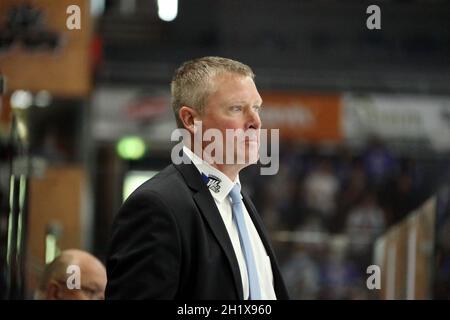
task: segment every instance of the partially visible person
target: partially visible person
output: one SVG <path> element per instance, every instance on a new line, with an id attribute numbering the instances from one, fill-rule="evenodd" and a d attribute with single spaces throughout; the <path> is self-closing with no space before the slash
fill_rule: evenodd
<path id="1" fill-rule="evenodd" d="M 104 294 L 107 280 L 105 267 L 97 258 L 87 252 L 76 249 L 70 249 L 64 251 L 54 260 L 46 266 L 40 281 L 39 286 L 35 294 L 35 299 L 40 300 L 104 300 Z M 73 274 L 69 266 L 75 266 L 79 267 L 80 275 L 79 283 L 80 283 L 79 289 L 75 288 L 71 289 L 68 283 L 68 278 Z"/>
<path id="2" fill-rule="evenodd" d="M 369 265 L 372 258 L 372 252 L 373 244 L 377 237 L 381 235 L 385 230 L 386 222 L 385 213 L 379 205 L 375 191 L 369 189 L 363 193 L 359 202 L 348 214 L 346 221 L 346 233 L 350 242 L 350 253 L 361 262 L 361 265 Z"/>
<path id="3" fill-rule="evenodd" d="M 305 191 L 305 202 L 308 207 L 318 212 L 323 218 L 328 219 L 335 213 L 336 205 L 336 196 L 339 189 L 339 182 L 334 172 L 330 161 L 325 159 L 320 161 L 318 165 L 314 167 L 305 179 L 304 185 Z"/>

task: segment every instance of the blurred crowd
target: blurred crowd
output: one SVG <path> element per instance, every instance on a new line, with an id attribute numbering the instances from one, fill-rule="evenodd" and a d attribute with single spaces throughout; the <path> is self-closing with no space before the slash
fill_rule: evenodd
<path id="1" fill-rule="evenodd" d="M 405 156 L 392 150 L 380 140 L 374 138 L 365 148 L 357 151 L 344 148 L 324 150 L 314 146 L 302 146 L 295 144 L 286 144 L 280 147 L 280 170 L 275 176 L 259 176 L 251 171 L 247 172 L 244 178 L 248 179 L 249 190 L 258 207 L 273 238 L 290 292 L 294 299 L 371 299 L 377 296 L 366 288 L 367 267 L 373 263 L 373 243 L 388 227 L 397 223 L 425 201 L 433 192 L 434 173 L 439 172 L 439 167 L 445 165 L 434 158 Z"/>

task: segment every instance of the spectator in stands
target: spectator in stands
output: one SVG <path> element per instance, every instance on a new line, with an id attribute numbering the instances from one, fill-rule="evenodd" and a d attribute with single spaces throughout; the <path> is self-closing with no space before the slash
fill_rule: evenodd
<path id="1" fill-rule="evenodd" d="M 378 236 L 384 231 L 386 223 L 385 220 L 385 215 L 383 211 L 379 206 L 377 202 L 375 193 L 369 190 L 363 195 L 359 204 L 349 212 L 346 222 L 346 229 L 350 240 L 351 250 L 356 254 L 362 254 L 366 253 L 377 236 Z"/>
<path id="2" fill-rule="evenodd" d="M 363 156 L 364 166 L 371 184 L 375 186 L 380 188 L 386 183 L 390 176 L 394 174 L 397 169 L 398 164 L 396 160 L 388 149 L 380 139 L 373 137 L 368 146 L 367 150 Z"/>
<path id="3" fill-rule="evenodd" d="M 324 159 L 311 171 L 305 179 L 304 186 L 305 197 L 306 203 L 309 208 L 317 211 L 326 219 L 330 218 L 335 213 L 336 205 L 336 196 L 339 189 L 339 183 L 333 171 L 332 165 L 330 161 L 326 159 Z"/>
<path id="4" fill-rule="evenodd" d="M 105 266 L 96 258 L 87 252 L 75 249 L 70 249 L 62 252 L 57 258 L 47 265 L 43 273 L 39 286 L 34 297 L 39 300 L 103 300 L 107 280 Z M 79 279 L 74 278 L 79 276 Z"/>

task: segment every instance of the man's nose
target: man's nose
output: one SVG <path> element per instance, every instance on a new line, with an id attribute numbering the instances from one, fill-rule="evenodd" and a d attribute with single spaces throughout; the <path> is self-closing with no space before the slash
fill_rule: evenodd
<path id="1" fill-rule="evenodd" d="M 246 129 L 252 128 L 255 129 L 260 129 L 262 124 L 261 121 L 260 116 L 258 112 L 252 108 L 251 108 L 249 112 L 247 114 Z"/>

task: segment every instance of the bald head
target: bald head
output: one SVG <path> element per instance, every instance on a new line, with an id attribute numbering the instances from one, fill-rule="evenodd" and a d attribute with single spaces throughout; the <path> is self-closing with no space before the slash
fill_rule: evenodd
<path id="1" fill-rule="evenodd" d="M 40 282 L 39 289 L 38 298 L 50 300 L 80 300 L 103 299 L 106 285 L 106 271 L 104 265 L 95 257 L 89 253 L 78 249 L 70 249 L 62 252 L 54 261 L 47 265 Z M 74 288 L 68 284 L 75 277 L 79 277 L 80 288 Z"/>

